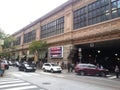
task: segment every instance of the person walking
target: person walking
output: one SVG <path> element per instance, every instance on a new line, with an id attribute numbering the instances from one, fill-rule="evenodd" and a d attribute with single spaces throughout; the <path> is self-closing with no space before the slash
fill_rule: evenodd
<path id="1" fill-rule="evenodd" d="M 0 76 L 3 76 L 5 68 L 5 67 L 4 63 L 0 60 Z"/>
<path id="2" fill-rule="evenodd" d="M 74 68 L 74 64 L 72 62 L 71 66 L 70 70 L 71 68 L 71 72 L 73 72 Z"/>
<path id="3" fill-rule="evenodd" d="M 119 68 L 116 64 L 115 70 L 116 78 L 119 78 Z"/>
<path id="4" fill-rule="evenodd" d="M 68 61 L 67 65 L 68 71 L 69 73 L 71 69 L 71 63 Z"/>

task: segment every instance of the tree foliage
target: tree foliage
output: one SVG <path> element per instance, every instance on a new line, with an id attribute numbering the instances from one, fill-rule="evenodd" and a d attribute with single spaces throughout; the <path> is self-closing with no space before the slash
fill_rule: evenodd
<path id="1" fill-rule="evenodd" d="M 5 35 L 7 36 L 3 39 L 4 41 L 3 49 L 10 48 L 12 48 L 11 43 L 16 40 L 11 36 L 9 35 Z"/>
<path id="2" fill-rule="evenodd" d="M 3 46 L 0 41 L 0 44 L 2 48 L 1 52 L 2 51 L 0 54 L 1 57 L 10 57 L 10 54 L 9 49 L 11 48 L 11 44 L 15 39 L 11 36 L 9 34 L 5 34 L 0 28 L 0 40 L 3 40 L 4 42 Z"/>
<path id="3" fill-rule="evenodd" d="M 47 43 L 42 41 L 34 41 L 30 44 L 29 48 L 30 52 L 35 53 L 39 54 L 38 55 L 42 52 L 46 50 L 47 50 Z"/>

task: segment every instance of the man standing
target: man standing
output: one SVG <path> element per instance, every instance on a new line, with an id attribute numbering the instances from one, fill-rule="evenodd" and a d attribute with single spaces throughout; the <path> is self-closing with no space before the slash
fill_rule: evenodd
<path id="1" fill-rule="evenodd" d="M 117 78 L 119 78 L 119 67 L 116 65 L 115 69 L 116 77 Z"/>

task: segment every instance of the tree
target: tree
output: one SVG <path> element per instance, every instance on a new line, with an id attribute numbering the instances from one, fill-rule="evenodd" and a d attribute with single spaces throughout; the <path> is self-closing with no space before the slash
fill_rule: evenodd
<path id="1" fill-rule="evenodd" d="M 4 31 L 1 29 L 0 30 L 0 39 L 4 39 L 5 35 Z"/>
<path id="2" fill-rule="evenodd" d="M 15 40 L 12 36 L 8 35 L 7 35 L 3 38 L 4 42 L 4 45 L 2 45 L 3 49 L 12 48 L 13 48 L 11 44 L 14 40 L 15 42 Z"/>
<path id="3" fill-rule="evenodd" d="M 38 58 L 39 58 L 41 54 L 47 50 L 47 43 L 42 41 L 34 41 L 30 44 L 29 48 L 30 52 L 35 53 L 36 53 L 37 57 Z"/>
<path id="4" fill-rule="evenodd" d="M 1 44 L 0 42 L 1 47 L 0 45 L 1 49 L 1 51 L 0 56 L 3 57 L 10 57 L 10 53 L 9 49 L 12 48 L 11 45 L 11 44 L 15 39 L 11 36 L 9 34 L 5 34 L 0 28 L 0 40 L 5 42 L 3 43 L 5 44 Z"/>

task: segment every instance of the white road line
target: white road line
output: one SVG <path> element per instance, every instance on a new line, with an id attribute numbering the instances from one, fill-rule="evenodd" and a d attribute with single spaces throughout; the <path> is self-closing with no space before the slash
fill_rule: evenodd
<path id="1" fill-rule="evenodd" d="M 40 74 L 34 73 L 28 73 L 31 75 L 38 75 Z"/>
<path id="2" fill-rule="evenodd" d="M 21 83 L 25 81 L 20 80 L 18 81 L 13 81 L 1 82 L 0 80 L 0 85 L 5 84 L 17 83 Z"/>
<path id="3" fill-rule="evenodd" d="M 35 86 L 23 86 L 21 87 L 10 88 L 12 89 L 8 88 L 10 89 L 3 89 L 6 90 L 21 90 L 30 89 L 34 88 L 34 89 L 39 87 Z"/>
<path id="4" fill-rule="evenodd" d="M 13 73 L 11 74 L 18 77 L 22 77 L 22 75 L 17 73 Z"/>
<path id="5" fill-rule="evenodd" d="M 39 88 L 39 87 L 28 82 L 25 82 L 24 80 L 12 78 L 2 78 L 6 80 L 1 80 L 0 78 L 0 90 L 26 90 Z M 39 90 L 43 90 L 45 89 L 41 89 Z"/>
<path id="6" fill-rule="evenodd" d="M 11 81 L 20 80 L 20 79 L 8 78 L 2 78 L 1 80 L 0 78 L 0 82 L 10 81 L 13 80 Z"/>
<path id="7" fill-rule="evenodd" d="M 0 86 L 0 88 L 4 88 L 16 86 L 21 86 L 26 85 L 30 85 L 30 83 L 17 83 L 19 84 L 14 84 L 4 85 Z"/>
<path id="8" fill-rule="evenodd" d="M 32 76 L 28 73 L 22 72 L 17 73 L 20 74 L 27 76 Z"/>
<path id="9" fill-rule="evenodd" d="M 34 73 L 29 73 L 21 72 L 17 72 L 15 73 L 11 73 L 11 75 L 13 75 L 17 77 L 21 77 L 25 76 L 30 77 L 34 75 L 36 75 L 36 76 L 40 74 Z"/>

